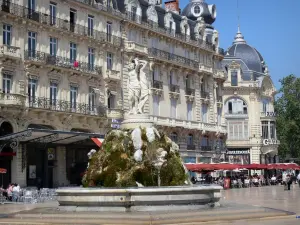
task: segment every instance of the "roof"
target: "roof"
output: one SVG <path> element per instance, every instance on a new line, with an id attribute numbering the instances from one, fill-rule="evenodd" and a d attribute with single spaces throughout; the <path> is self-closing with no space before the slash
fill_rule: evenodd
<path id="1" fill-rule="evenodd" d="M 93 138 L 104 138 L 105 135 L 97 133 L 74 132 L 70 131 L 51 130 L 47 129 L 28 129 L 23 131 L 3 136 L 0 137 L 0 141 L 6 142 L 10 142 L 17 141 L 15 142 L 35 143 L 52 143 L 64 145 L 71 144 L 77 142 L 85 141 L 85 140 Z"/>

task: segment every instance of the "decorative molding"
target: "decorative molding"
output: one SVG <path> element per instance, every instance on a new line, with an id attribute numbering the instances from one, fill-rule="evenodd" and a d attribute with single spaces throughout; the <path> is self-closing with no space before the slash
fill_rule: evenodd
<path id="1" fill-rule="evenodd" d="M 169 96 L 170 98 L 179 99 L 180 93 L 174 92 L 169 92 Z"/>
<path id="2" fill-rule="evenodd" d="M 240 69 L 241 67 L 241 65 L 235 61 L 232 61 L 232 62 L 229 66 L 230 69 Z"/>
<path id="3" fill-rule="evenodd" d="M 88 78 L 87 81 L 87 85 L 91 87 L 99 87 L 100 85 L 100 80 L 93 76 L 92 76 Z"/>
<path id="4" fill-rule="evenodd" d="M 61 74 L 56 70 L 51 70 L 48 74 L 49 83 L 54 83 L 59 84 L 62 78 Z"/>
<path id="5" fill-rule="evenodd" d="M 68 76 L 68 81 L 69 79 L 70 85 L 72 83 L 77 85 L 78 88 L 80 81 L 80 77 L 79 79 L 80 75 L 76 74 L 72 74 Z"/>

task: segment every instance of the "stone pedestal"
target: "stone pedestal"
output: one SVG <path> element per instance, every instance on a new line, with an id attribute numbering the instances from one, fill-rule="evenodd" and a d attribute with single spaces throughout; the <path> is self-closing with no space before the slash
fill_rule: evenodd
<path id="1" fill-rule="evenodd" d="M 124 119 L 121 125 L 121 128 L 124 129 L 133 129 L 139 127 L 143 127 L 148 128 L 146 127 L 151 127 L 153 126 L 153 122 L 150 120 L 150 116 L 146 114 L 131 114 L 133 115 L 126 114 L 128 115 L 124 115 Z"/>

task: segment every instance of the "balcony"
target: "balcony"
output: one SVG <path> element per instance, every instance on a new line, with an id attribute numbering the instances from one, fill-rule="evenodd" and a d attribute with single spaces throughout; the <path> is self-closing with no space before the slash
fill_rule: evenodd
<path id="1" fill-rule="evenodd" d="M 29 108 L 34 109 L 38 109 L 54 111 L 59 112 L 75 113 L 87 115 L 96 116 L 106 117 L 106 111 L 105 107 L 101 106 L 92 105 L 83 103 L 64 101 L 66 100 L 52 100 L 47 98 L 41 97 L 37 97 L 35 98 L 29 98 L 28 105 L 29 103 Z"/>
<path id="2" fill-rule="evenodd" d="M 108 107 L 107 112 L 107 118 L 114 119 L 119 119 L 123 118 L 123 110 L 121 109 L 109 109 Z"/>
<path id="3" fill-rule="evenodd" d="M 169 62 L 175 64 L 179 64 L 182 66 L 196 70 L 198 70 L 199 64 L 197 61 L 193 60 L 180 56 L 164 51 L 154 48 L 149 48 L 148 50 L 149 56 L 154 57 L 160 60 Z"/>
<path id="4" fill-rule="evenodd" d="M 246 112 L 235 112 L 235 113 L 231 111 L 227 111 L 226 113 L 225 111 L 225 117 L 228 118 L 248 118 L 248 113 Z"/>
<path id="5" fill-rule="evenodd" d="M 26 102 L 26 96 L 18 94 L 8 93 L 0 93 L 0 105 L 5 106 L 11 106 L 24 107 Z"/>
<path id="6" fill-rule="evenodd" d="M 276 113 L 273 111 L 264 111 L 266 112 L 261 112 L 260 118 L 261 117 L 262 118 L 266 118 L 271 119 L 271 118 L 275 119 L 276 117 Z"/>
<path id="7" fill-rule="evenodd" d="M 146 55 L 148 54 L 148 50 L 147 46 L 146 46 L 142 44 L 131 41 L 127 41 L 126 43 L 125 41 L 125 51 L 129 52 L 138 53 L 143 54 L 141 55 Z"/>
<path id="8" fill-rule="evenodd" d="M 201 146 L 201 151 L 212 151 L 212 146 Z"/>
<path id="9" fill-rule="evenodd" d="M 152 94 L 158 95 L 162 95 L 163 91 L 163 82 L 161 81 L 153 80 L 151 90 L 152 90 Z"/>
<path id="10" fill-rule="evenodd" d="M 226 79 L 226 74 L 223 70 L 217 69 L 215 69 L 213 74 L 214 78 L 222 79 Z"/>
<path id="11" fill-rule="evenodd" d="M 185 93 L 185 95 L 191 96 L 195 96 L 195 89 L 190 88 L 186 88 Z"/>
<path id="12" fill-rule="evenodd" d="M 180 93 L 180 89 L 178 85 L 170 84 L 169 88 L 170 92 L 177 93 L 179 94 Z"/>
<path id="13" fill-rule="evenodd" d="M 187 148 L 187 150 L 196 150 L 196 146 L 194 145 L 189 145 L 188 143 Z"/>
<path id="14" fill-rule="evenodd" d="M 109 81 L 115 81 L 119 82 L 121 79 L 120 72 L 115 70 L 109 69 L 107 69 L 105 74 L 104 75 L 104 80 Z"/>
<path id="15" fill-rule="evenodd" d="M 80 36 L 80 38 L 89 38 L 100 42 L 101 43 L 109 43 L 116 47 L 122 47 L 122 38 L 113 35 L 108 33 L 89 28 L 78 24 L 70 23 L 70 21 L 62 19 L 56 17 L 52 17 L 48 14 L 39 12 L 20 5 L 15 4 L 8 1 L 7 2 L 2 0 L 2 7 L 0 8 L 0 12 L 8 13 L 13 16 L 19 17 L 25 19 L 47 26 L 49 26 L 49 28 L 53 28 L 61 30 L 63 32 L 68 32 L 73 33 Z"/>
<path id="16" fill-rule="evenodd" d="M 3 58 L 15 60 L 21 60 L 21 55 L 20 48 L 12 46 L 5 45 L 1 45 L 3 46 L 0 46 L 0 58 L 3 59 Z"/>
<path id="17" fill-rule="evenodd" d="M 102 67 L 87 63 L 86 62 L 76 61 L 71 60 L 68 58 L 58 56 L 54 56 L 43 52 L 29 50 L 25 50 L 24 56 L 25 62 L 25 63 L 30 64 L 37 64 L 46 65 L 50 67 L 58 67 L 56 68 L 62 69 L 78 71 L 88 74 L 102 75 Z"/>
<path id="18" fill-rule="evenodd" d="M 200 98 L 205 99 L 209 99 L 209 93 L 210 92 L 202 91 L 200 93 Z"/>
<path id="19" fill-rule="evenodd" d="M 212 65 L 199 64 L 201 65 L 199 65 L 199 70 L 202 72 L 210 74 L 214 73 L 213 72 L 213 70 Z"/>

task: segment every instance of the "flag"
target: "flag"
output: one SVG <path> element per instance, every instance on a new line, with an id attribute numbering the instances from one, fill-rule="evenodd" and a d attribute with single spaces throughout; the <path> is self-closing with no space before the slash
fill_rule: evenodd
<path id="1" fill-rule="evenodd" d="M 95 144 L 99 147 L 103 146 L 102 145 L 102 142 L 105 140 L 101 138 L 91 138 Z"/>

